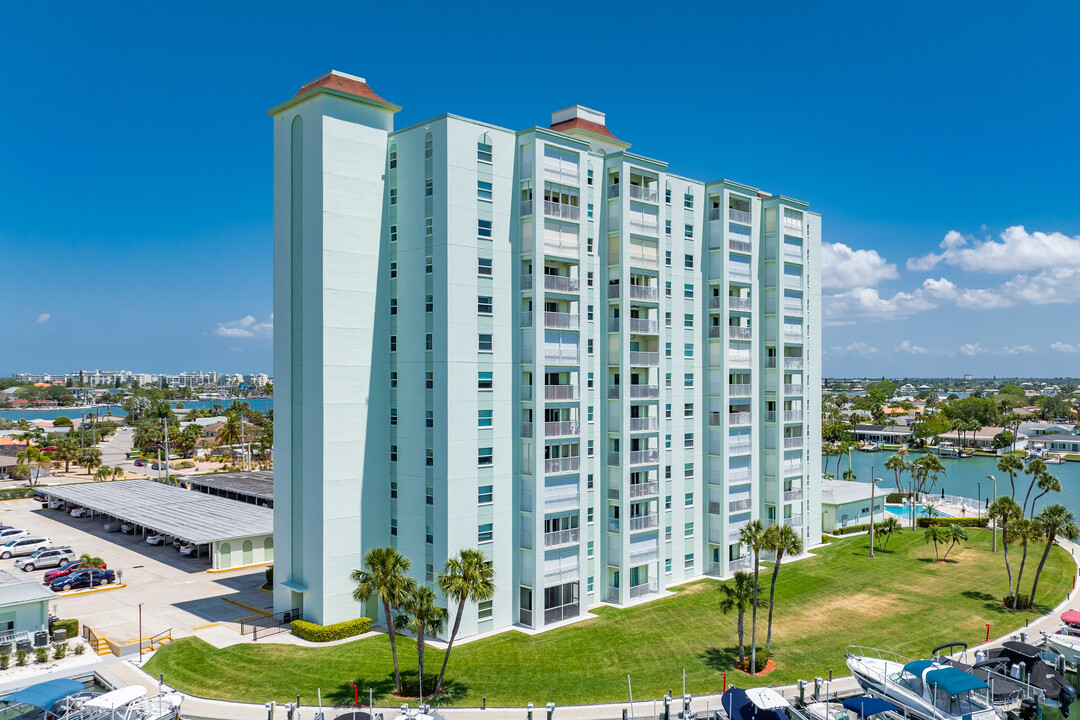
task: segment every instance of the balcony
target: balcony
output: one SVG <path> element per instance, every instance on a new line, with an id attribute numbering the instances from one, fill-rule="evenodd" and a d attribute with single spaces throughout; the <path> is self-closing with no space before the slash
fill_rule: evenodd
<path id="1" fill-rule="evenodd" d="M 764 416 L 764 421 L 767 423 L 775 423 L 777 419 L 777 415 L 776 411 L 765 411 Z"/>
<path id="2" fill-rule="evenodd" d="M 521 327 L 525 328 L 528 327 L 532 327 L 533 323 L 533 315 L 532 311 L 522 311 L 520 317 L 521 323 Z"/>
<path id="3" fill-rule="evenodd" d="M 802 395 L 804 386 L 800 384 L 784 384 L 784 395 Z"/>
<path id="4" fill-rule="evenodd" d="M 628 253 L 630 265 L 643 268 L 656 269 L 659 267 L 658 255 L 641 253 L 631 251 Z"/>
<path id="5" fill-rule="evenodd" d="M 607 299 L 616 299 L 620 298 L 621 292 L 621 286 L 618 284 L 609 284 L 607 291 Z"/>
<path id="6" fill-rule="evenodd" d="M 714 501 L 709 501 L 707 510 L 708 514 L 717 515 L 721 514 L 721 503 Z"/>
<path id="7" fill-rule="evenodd" d="M 635 285 L 631 284 L 629 287 L 629 296 L 631 300 L 637 300 L 649 302 L 657 302 L 659 298 L 659 288 L 642 285 Z"/>
<path id="8" fill-rule="evenodd" d="M 803 237 L 803 224 L 801 220 L 797 220 L 785 217 L 783 221 L 783 231 L 785 235 L 789 235 L 795 237 Z"/>
<path id="9" fill-rule="evenodd" d="M 520 611 L 519 618 L 520 624 L 528 627 L 532 627 L 532 611 L 527 609 L 522 608 Z"/>
<path id="10" fill-rule="evenodd" d="M 713 310 L 722 308 L 722 296 L 717 295 L 709 297 L 708 302 L 708 309 Z"/>
<path id="11" fill-rule="evenodd" d="M 765 358 L 763 365 L 765 369 L 775 369 L 777 366 L 777 361 L 775 356 L 771 356 Z"/>
<path id="12" fill-rule="evenodd" d="M 630 598 L 632 599 L 646 596 L 652 594 L 656 594 L 658 591 L 658 584 L 656 579 L 648 581 L 649 582 L 630 587 Z"/>
<path id="13" fill-rule="evenodd" d="M 784 423 L 795 422 L 803 422 L 803 410 L 784 410 Z"/>
<path id="14" fill-rule="evenodd" d="M 631 484 L 629 487 L 629 498 L 635 498 L 659 495 L 659 485 L 658 481 L 650 481 L 650 482 Z"/>
<path id="15" fill-rule="evenodd" d="M 803 343 L 803 334 L 801 330 L 802 329 L 796 330 L 785 329 L 783 335 L 785 342 L 792 343 Z"/>
<path id="16" fill-rule="evenodd" d="M 647 515 L 634 517 L 629 517 L 629 530 L 632 532 L 640 531 L 658 527 L 658 514 Z"/>
<path id="17" fill-rule="evenodd" d="M 628 328 L 631 333 L 656 335 L 654 334 L 658 334 L 658 321 L 638 318 L 630 318 L 628 324 Z"/>
<path id="18" fill-rule="evenodd" d="M 751 423 L 751 411 L 745 411 L 741 412 L 729 412 L 729 425 L 743 425 Z"/>
<path id="19" fill-rule="evenodd" d="M 607 192 L 608 198 L 618 198 L 620 195 L 620 185 L 616 184 L 608 185 Z"/>
<path id="20" fill-rule="evenodd" d="M 729 561 L 729 569 L 733 572 L 739 570 L 749 570 L 753 567 L 752 556 L 748 555 Z"/>
<path id="21" fill-rule="evenodd" d="M 732 326 L 728 326 L 728 338 L 735 340 L 751 340 L 751 327 Z"/>
<path id="22" fill-rule="evenodd" d="M 799 357 L 784 357 L 784 368 L 788 370 L 802 370 L 804 366 L 803 358 Z"/>
<path id="23" fill-rule="evenodd" d="M 784 274 L 783 286 L 788 289 L 802 289 L 802 277 L 799 275 Z"/>
<path id="24" fill-rule="evenodd" d="M 646 235 L 654 237 L 658 237 L 658 225 L 650 223 L 643 223 L 630 218 L 629 225 L 631 233 Z"/>
<path id="25" fill-rule="evenodd" d="M 728 271 L 728 277 L 730 281 L 749 283 L 751 280 L 751 275 L 749 269 L 729 266 Z"/>
<path id="26" fill-rule="evenodd" d="M 784 476 L 797 475 L 801 475 L 802 473 L 803 465 L 801 461 L 797 461 L 793 462 L 787 462 L 783 463 L 782 469 Z"/>
<path id="27" fill-rule="evenodd" d="M 751 395 L 752 386 L 749 384 L 729 384 L 729 396 L 734 397 L 747 397 Z"/>
<path id="28" fill-rule="evenodd" d="M 629 465 L 635 465 L 656 464 L 659 459 L 659 449 L 646 449 L 644 450 L 630 451 L 629 456 Z"/>
<path id="29" fill-rule="evenodd" d="M 529 438 L 533 437 L 533 422 L 522 422 L 521 427 L 521 437 Z"/>
<path id="30" fill-rule="evenodd" d="M 608 455 L 607 464 L 613 466 L 619 466 L 621 463 L 621 453 L 618 451 L 608 451 Z"/>
<path id="31" fill-rule="evenodd" d="M 800 513 L 800 515 L 793 515 L 789 517 L 784 518 L 784 524 L 793 527 L 802 527 L 803 523 L 803 517 Z"/>
<path id="32" fill-rule="evenodd" d="M 785 315 L 797 317 L 801 317 L 803 313 L 803 307 L 801 302 L 792 302 L 784 301 L 784 311 Z"/>
<path id="33" fill-rule="evenodd" d="M 522 385 L 521 390 L 520 397 L 522 401 L 531 401 L 533 397 L 533 387 L 530 385 Z"/>
<path id="34" fill-rule="evenodd" d="M 658 430 L 658 417 L 633 417 L 629 419 L 631 432 L 654 432 Z"/>
<path id="35" fill-rule="evenodd" d="M 620 396 L 620 385 L 614 384 L 616 385 L 609 385 L 607 395 L 608 399 L 618 399 Z"/>
<path id="36" fill-rule="evenodd" d="M 557 607 L 545 609 L 544 613 L 545 617 L 545 624 L 551 624 L 576 617 L 580 614 L 579 609 L 579 603 L 576 602 Z"/>
<path id="37" fill-rule="evenodd" d="M 579 278 L 559 275 L 554 275 L 544 274 L 544 288 L 549 291 L 574 294 L 579 293 L 580 283 Z M 523 276 L 522 288 L 526 290 L 524 281 L 525 277 L 529 277 L 531 286 L 531 276 Z"/>
<path id="38" fill-rule="evenodd" d="M 713 207 L 708 209 L 707 216 L 708 221 L 716 221 L 721 219 L 721 209 L 718 207 Z"/>
<path id="39" fill-rule="evenodd" d="M 752 445 L 749 441 L 728 441 L 728 455 L 737 455 L 750 454 Z"/>
<path id="40" fill-rule="evenodd" d="M 580 434 L 579 421 L 558 421 L 554 422 L 544 422 L 544 431 L 547 438 L 571 436 L 575 436 Z"/>
<path id="41" fill-rule="evenodd" d="M 748 520 L 731 526 L 728 530 L 728 537 L 730 541 L 738 541 L 739 539 L 741 530 L 748 524 Z"/>
<path id="42" fill-rule="evenodd" d="M 659 559 L 659 547 L 654 545 L 645 549 L 635 551 L 631 550 L 628 555 L 629 565 L 636 566 L 655 561 Z"/>
<path id="43" fill-rule="evenodd" d="M 751 357 L 750 353 L 729 353 L 728 358 L 728 362 L 730 366 L 740 368 L 750 368 L 751 364 Z"/>
<path id="44" fill-rule="evenodd" d="M 750 311 L 752 308 L 752 300 L 748 297 L 729 297 L 729 306 L 731 310 Z"/>
<path id="45" fill-rule="evenodd" d="M 801 247 L 792 247 L 785 244 L 783 254 L 786 261 L 801 263 L 803 262 L 803 255 Z"/>
<path id="46" fill-rule="evenodd" d="M 631 384 L 629 387 L 630 399 L 655 399 L 659 397 L 659 385 L 637 385 Z"/>
<path id="47" fill-rule="evenodd" d="M 572 492 L 555 494 L 545 494 L 543 500 L 545 513 L 560 512 L 578 509 L 580 505 L 580 497 L 576 485 L 572 486 Z M 578 541 L 575 535 L 574 542 Z"/>
<path id="48" fill-rule="evenodd" d="M 579 315 L 565 312 L 544 312 L 544 327 L 550 329 L 562 329 L 579 330 Z"/>
<path id="49" fill-rule="evenodd" d="M 728 509 L 729 513 L 732 513 L 750 510 L 752 505 L 752 500 L 748 498 L 744 499 L 728 501 Z"/>
<path id="50" fill-rule="evenodd" d="M 731 484 L 742 482 L 748 482 L 750 479 L 749 469 L 745 468 L 739 468 L 735 469 L 731 469 L 725 474 L 730 485 Z"/>
<path id="51" fill-rule="evenodd" d="M 530 200 L 526 200 L 520 201 L 519 209 L 521 217 L 530 216 L 533 214 L 533 202 L 530 198 Z"/>
<path id="52" fill-rule="evenodd" d="M 751 213 L 747 211 L 738 210 L 734 208 L 728 208 L 728 217 L 730 221 L 746 225 L 751 225 Z"/>
<path id="53" fill-rule="evenodd" d="M 721 326 L 717 325 L 713 325 L 708 327 L 708 339 L 717 339 L 721 337 Z"/>
<path id="54" fill-rule="evenodd" d="M 629 362 L 631 366 L 640 367 L 655 367 L 659 365 L 659 352 L 629 351 Z"/>
<path id="55" fill-rule="evenodd" d="M 564 400 L 573 401 L 578 400 L 578 385 L 545 385 L 545 390 L 544 392 L 546 400 Z"/>
<path id="56" fill-rule="evenodd" d="M 801 489 L 797 490 L 785 491 L 783 495 L 785 502 L 797 501 L 802 499 L 803 495 L 802 490 Z"/>
<path id="57" fill-rule="evenodd" d="M 708 425 L 714 427 L 719 427 L 721 424 L 722 412 L 709 412 L 708 415 Z"/>
<path id="58" fill-rule="evenodd" d="M 607 491 L 607 496 L 609 500 L 619 501 L 621 494 L 620 488 L 616 487 L 609 487 Z"/>
<path id="59" fill-rule="evenodd" d="M 652 203 L 658 203 L 658 193 L 656 188 L 645 187 L 631 184 L 629 187 L 629 197 L 633 199 L 640 200 Z"/>
<path id="60" fill-rule="evenodd" d="M 752 243 L 740 240 L 729 238 L 728 245 L 730 250 L 741 253 L 747 254 L 751 254 L 752 250 Z"/>
<path id="61" fill-rule="evenodd" d="M 619 332 L 620 328 L 620 318 L 607 318 L 607 332 Z"/>
<path id="62" fill-rule="evenodd" d="M 545 548 L 551 548 L 573 544 L 579 542 L 579 528 L 571 528 L 545 533 L 544 540 L 544 544 Z"/>
<path id="63" fill-rule="evenodd" d="M 528 290 L 532 289 L 533 285 L 533 274 L 521 274 L 521 290 Z"/>
<path id="64" fill-rule="evenodd" d="M 550 365 L 579 365 L 579 354 L 576 348 L 571 349 L 559 349 L 557 350 L 545 349 L 544 354 L 544 363 Z"/>
<path id="65" fill-rule="evenodd" d="M 544 470 L 546 474 L 558 474 L 574 472 L 578 471 L 580 466 L 580 456 L 565 457 L 545 459 L 544 464 Z"/>
<path id="66" fill-rule="evenodd" d="M 580 255 L 580 245 L 576 242 L 557 242 L 545 239 L 544 246 L 545 253 L 553 255 L 576 258 Z"/>
<path id="67" fill-rule="evenodd" d="M 545 216 L 559 219 L 578 221 L 581 209 L 577 206 L 544 200 L 544 212 Z"/>
<path id="68" fill-rule="evenodd" d="M 803 437 L 785 437 L 784 440 L 783 446 L 785 450 L 792 449 L 801 449 L 803 446 Z"/>

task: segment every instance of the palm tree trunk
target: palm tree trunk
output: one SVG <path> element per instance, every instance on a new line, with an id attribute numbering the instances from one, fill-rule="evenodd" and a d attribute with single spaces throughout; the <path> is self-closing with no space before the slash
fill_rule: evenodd
<path id="1" fill-rule="evenodd" d="M 1034 508 L 1038 500 L 1049 492 L 1049 490 L 1045 490 L 1034 498 L 1031 508 L 1030 512 L 1029 519 L 1034 519 Z"/>
<path id="2" fill-rule="evenodd" d="M 1026 542 L 1023 546 L 1023 551 L 1021 564 L 1018 572 L 1016 586 L 1016 592 L 1013 597 L 1013 609 L 1017 610 L 1018 601 L 1024 568 L 1026 560 L 1027 548 Z"/>
<path id="3" fill-rule="evenodd" d="M 466 602 L 464 597 L 459 603 L 459 605 L 451 635 L 447 647 L 445 651 L 444 658 L 435 691 L 436 696 L 440 691 L 451 650 L 458 631 Z"/>
<path id="4" fill-rule="evenodd" d="M 1024 502 L 1022 506 L 1022 513 L 1026 512 L 1027 506 L 1027 502 L 1034 487 L 1036 483 L 1036 478 L 1033 473 L 1031 483 L 1029 484 L 1029 488 L 1025 496 Z"/>
<path id="5" fill-rule="evenodd" d="M 1055 534 L 1053 532 L 1048 536 L 1045 549 L 1036 571 L 1036 575 L 1034 580 L 1032 589 L 1029 600 L 1032 607 L 1034 607 L 1034 601 L 1038 583 L 1050 550 L 1054 542 Z"/>
<path id="6" fill-rule="evenodd" d="M 738 612 L 737 630 L 739 642 L 739 663 L 741 664 L 745 662 L 744 642 L 744 611 L 741 607 Z"/>
<path id="7" fill-rule="evenodd" d="M 423 688 L 422 684 L 424 663 L 423 663 L 425 643 L 424 640 L 424 625 L 421 623 L 417 636 L 418 666 L 418 691 L 420 696 L 423 697 Z"/>
<path id="8" fill-rule="evenodd" d="M 1009 590 L 1010 595 L 1014 595 L 1013 586 L 1013 582 L 1009 558 L 1008 545 L 1005 541 L 1007 533 L 1007 521 L 1003 521 L 1001 531 L 1002 529 L 1002 542 L 1004 555 L 1004 559 L 1008 578 Z"/>
<path id="9" fill-rule="evenodd" d="M 766 650 L 769 650 L 771 646 L 771 629 L 773 617 L 775 586 L 779 569 L 783 554 L 783 550 L 778 548 L 776 556 L 772 575 L 770 591 L 767 639 Z"/>
<path id="10" fill-rule="evenodd" d="M 949 554 L 955 545 L 955 541 L 953 541 L 950 545 L 948 549 L 946 551 L 945 555 L 943 559 L 947 559 L 948 554 Z"/>
<path id="11" fill-rule="evenodd" d="M 394 625 L 391 606 L 388 602 L 384 600 L 384 609 L 392 652 L 395 681 L 395 690 L 399 695 L 401 691 L 401 684 L 398 657 L 396 649 L 396 641 Z"/>
<path id="12" fill-rule="evenodd" d="M 756 618 L 758 595 L 759 562 L 759 552 L 755 549 L 754 587 L 753 592 L 752 621 L 752 637 L 751 660 L 751 674 L 756 674 Z"/>

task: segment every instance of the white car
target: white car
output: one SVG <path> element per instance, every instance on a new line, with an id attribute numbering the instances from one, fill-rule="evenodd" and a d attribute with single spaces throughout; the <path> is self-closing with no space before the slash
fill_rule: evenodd
<path id="1" fill-rule="evenodd" d="M 10 541 L 28 536 L 29 534 L 28 530 L 13 528 L 9 528 L 4 530 L 0 530 L 0 544 L 5 544 Z"/>
<path id="2" fill-rule="evenodd" d="M 146 540 L 148 544 L 161 546 L 165 544 L 166 540 L 166 535 L 162 533 L 148 536 Z"/>
<path id="3" fill-rule="evenodd" d="M 133 525 L 129 523 L 125 523 L 120 526 L 121 532 L 125 534 L 132 534 L 134 529 Z"/>
<path id="4" fill-rule="evenodd" d="M 76 508 L 71 510 L 70 515 L 77 518 L 86 516 L 88 512 L 86 508 L 80 508 Z"/>
<path id="5" fill-rule="evenodd" d="M 199 546 L 195 544 L 189 543 L 184 543 L 180 548 L 179 552 L 183 555 L 187 556 L 198 555 L 199 553 Z"/>

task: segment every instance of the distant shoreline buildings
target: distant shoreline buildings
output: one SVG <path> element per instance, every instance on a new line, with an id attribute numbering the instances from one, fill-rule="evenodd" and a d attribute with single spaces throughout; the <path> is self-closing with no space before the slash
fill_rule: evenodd
<path id="1" fill-rule="evenodd" d="M 213 371 L 184 372 L 173 374 L 140 373 L 127 370 L 77 370 L 67 374 L 33 373 L 15 373 L 10 377 L 21 382 L 54 384 L 60 382 L 66 385 L 69 381 L 74 385 L 86 387 L 105 387 L 126 386 L 136 382 L 143 386 L 153 386 L 170 388 L 225 387 L 239 387 L 261 389 L 271 382 L 272 378 L 265 373 L 224 373 Z"/>

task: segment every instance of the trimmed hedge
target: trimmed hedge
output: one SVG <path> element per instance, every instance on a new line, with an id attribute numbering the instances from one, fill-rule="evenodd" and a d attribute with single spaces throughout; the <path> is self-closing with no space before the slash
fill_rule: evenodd
<path id="1" fill-rule="evenodd" d="M 858 525 L 845 527 L 833 530 L 831 534 L 836 535 L 843 535 L 863 532 L 867 532 L 870 528 L 869 524 Z"/>
<path id="2" fill-rule="evenodd" d="M 50 635 L 58 629 L 66 629 L 67 633 L 67 639 L 71 640 L 79 636 L 79 621 L 76 619 L 62 619 L 50 622 L 49 627 Z"/>
<path id="3" fill-rule="evenodd" d="M 973 527 L 986 528 L 989 524 L 989 518 L 933 518 L 921 517 L 917 519 L 917 526 L 920 528 L 926 528 L 932 525 L 941 525 L 958 524 L 964 527 Z"/>
<path id="4" fill-rule="evenodd" d="M 31 498 L 37 494 L 38 490 L 35 488 L 12 488 L 8 489 L 0 490 L 0 500 L 5 500 Z"/>
<path id="5" fill-rule="evenodd" d="M 886 497 L 886 503 L 891 504 L 901 504 L 910 494 L 906 492 L 902 493 L 896 492 L 889 492 Z"/>
<path id="6" fill-rule="evenodd" d="M 1020 594 L 1017 599 L 1017 610 L 1026 610 L 1030 608 L 1030 599 L 1028 595 Z M 1012 595 L 1008 595 L 1003 598 L 1003 603 L 1007 609 L 1013 609 L 1013 602 L 1014 598 Z"/>
<path id="7" fill-rule="evenodd" d="M 359 635 L 369 631 L 372 623 L 371 618 L 360 618 L 324 626 L 302 620 L 296 620 L 291 622 L 291 633 L 303 639 L 314 642 L 329 642 Z"/>

